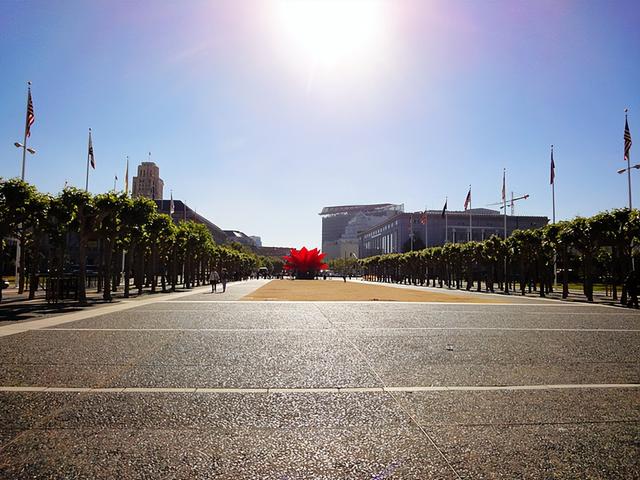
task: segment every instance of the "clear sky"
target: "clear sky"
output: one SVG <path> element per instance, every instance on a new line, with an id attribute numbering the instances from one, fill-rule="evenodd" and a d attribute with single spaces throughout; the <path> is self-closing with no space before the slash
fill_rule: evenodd
<path id="1" fill-rule="evenodd" d="M 405 204 L 406 211 L 441 207 L 447 195 L 450 209 L 461 209 L 470 183 L 475 208 L 500 200 L 503 167 L 507 169 L 507 190 L 532 196 L 517 205 L 516 213 L 551 216 L 548 149 L 555 144 L 557 216 L 561 219 L 627 205 L 627 179 L 615 171 L 622 166 L 624 108 L 629 106 L 633 161 L 640 162 L 640 3 L 634 0 L 438 1 L 417 0 L 169 1 L 5 1 L 0 1 L 0 177 L 19 176 L 21 155 L 12 142 L 22 140 L 27 79 L 32 81 L 36 119 L 29 142 L 38 152 L 28 159 L 26 178 L 43 191 L 56 192 L 67 182 L 84 187 L 88 127 L 93 127 L 97 170 L 91 172 L 90 191 L 109 191 L 117 173 L 121 189 L 126 155 L 131 157 L 131 171 L 151 152 L 165 182 L 165 196 L 183 200 L 222 227 L 262 236 L 266 245 L 319 247 L 321 235 L 320 208 L 330 205 L 389 202 Z M 640 206 L 640 175 L 634 170 L 634 193 Z"/>

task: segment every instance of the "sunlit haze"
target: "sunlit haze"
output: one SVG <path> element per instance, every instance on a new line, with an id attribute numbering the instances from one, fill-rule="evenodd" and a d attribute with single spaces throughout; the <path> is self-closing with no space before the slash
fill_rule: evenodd
<path id="1" fill-rule="evenodd" d="M 375 75 L 375 68 L 390 47 L 390 30 L 392 29 L 389 4 L 378 0 L 279 0 L 273 6 L 274 20 L 273 28 L 281 43 L 281 47 L 290 61 L 307 70 L 311 82 L 315 76 L 339 78 L 343 81 L 351 77 L 359 77 L 360 82 L 366 80 L 365 75 Z"/>

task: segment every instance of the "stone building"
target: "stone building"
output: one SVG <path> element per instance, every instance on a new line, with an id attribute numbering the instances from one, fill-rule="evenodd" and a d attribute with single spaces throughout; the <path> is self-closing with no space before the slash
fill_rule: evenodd
<path id="1" fill-rule="evenodd" d="M 420 223 L 424 212 L 401 213 L 391 217 L 362 232 L 358 236 L 358 252 L 360 258 L 375 255 L 389 253 L 398 253 L 410 251 L 412 235 L 414 249 L 443 245 L 448 242 L 459 243 L 468 241 L 470 231 L 472 241 L 482 241 L 493 235 L 504 236 L 504 226 L 505 216 L 498 211 L 482 208 L 466 211 L 448 211 L 443 218 L 441 210 L 428 210 L 424 218 L 426 224 Z M 515 230 L 521 230 L 539 228 L 546 225 L 549 221 L 548 217 L 535 216 L 506 215 L 506 232 L 508 237 Z"/>
<path id="2" fill-rule="evenodd" d="M 387 203 L 381 204 L 332 206 L 323 208 L 319 215 L 322 216 L 322 252 L 326 254 L 325 260 L 348 257 L 352 255 L 358 255 L 358 234 L 403 211 L 405 206 Z"/>
<path id="3" fill-rule="evenodd" d="M 137 175 L 133 177 L 132 186 L 132 196 L 136 197 L 140 196 L 149 198 L 153 200 L 159 199 L 163 199 L 163 191 L 164 183 L 159 174 L 159 167 L 153 162 L 143 162 L 138 166 Z"/>

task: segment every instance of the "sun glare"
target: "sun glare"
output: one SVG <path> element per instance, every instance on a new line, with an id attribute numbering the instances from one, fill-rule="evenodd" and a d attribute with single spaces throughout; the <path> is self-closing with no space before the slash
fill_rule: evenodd
<path id="1" fill-rule="evenodd" d="M 295 56 L 295 60 L 308 68 L 318 72 L 354 70 L 365 68 L 371 64 L 381 55 L 388 26 L 385 16 L 385 3 L 380 0 L 278 0 L 275 4 L 276 24 L 288 51 Z"/>

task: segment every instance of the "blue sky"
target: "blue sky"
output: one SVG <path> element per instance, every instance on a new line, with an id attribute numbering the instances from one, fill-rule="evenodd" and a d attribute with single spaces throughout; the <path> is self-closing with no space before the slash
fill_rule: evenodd
<path id="1" fill-rule="evenodd" d="M 32 81 L 36 120 L 29 143 L 39 152 L 27 160 L 27 179 L 43 191 L 58 192 L 66 182 L 84 186 L 87 128 L 93 128 L 97 170 L 91 172 L 90 191 L 99 192 L 112 188 L 115 173 L 123 183 L 125 156 L 130 155 L 132 169 L 151 152 L 165 182 L 165 198 L 170 191 L 222 227 L 261 236 L 267 245 L 314 247 L 320 245 L 321 221 L 317 214 L 323 206 L 355 203 L 404 202 L 406 209 L 441 208 L 446 195 L 451 209 L 462 208 L 468 185 L 472 183 L 474 208 L 500 200 L 502 169 L 507 168 L 507 190 L 532 196 L 516 207 L 516 213 L 551 216 L 549 145 L 555 144 L 557 217 L 561 219 L 627 205 L 626 178 L 615 173 L 622 166 L 623 108 L 630 107 L 629 123 L 636 143 L 631 159 L 640 162 L 640 82 L 640 4 L 633 1 L 477 1 L 342 0 L 311 1 L 310 12 L 290 14 L 291 2 L 271 1 L 19 1 L 0 1 L 0 150 L 2 178 L 19 176 L 21 155 L 12 142 L 22 140 L 27 79 Z M 640 178 L 634 170 L 634 195 L 640 205 Z"/>

